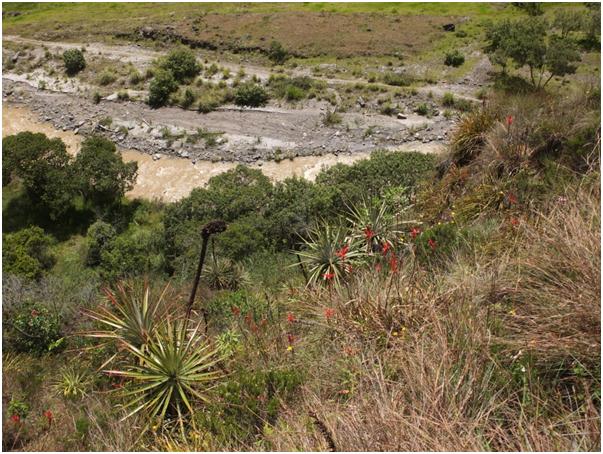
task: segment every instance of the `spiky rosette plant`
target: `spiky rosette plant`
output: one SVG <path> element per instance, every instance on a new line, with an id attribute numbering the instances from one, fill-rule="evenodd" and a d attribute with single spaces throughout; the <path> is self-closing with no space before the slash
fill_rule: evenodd
<path id="1" fill-rule="evenodd" d="M 134 285 L 119 283 L 116 291 L 108 289 L 104 290 L 109 305 L 100 307 L 96 310 L 84 311 L 85 315 L 96 321 L 106 329 L 85 333 L 91 337 L 123 340 L 140 348 L 147 344 L 169 309 L 166 298 L 169 288 L 169 283 L 164 287 L 159 295 L 153 295 L 146 281 L 141 288 Z"/>
<path id="2" fill-rule="evenodd" d="M 199 332 L 199 325 L 189 330 L 185 321 L 181 320 L 172 321 L 168 318 L 150 337 L 145 349 L 123 339 L 121 343 L 123 349 L 138 359 L 138 364 L 125 365 L 125 370 L 106 370 L 107 374 L 131 380 L 132 384 L 119 391 L 126 400 L 124 407 L 127 411 L 122 421 L 138 413 L 143 413 L 148 422 L 144 428 L 145 432 L 154 421 L 159 425 L 167 418 L 178 421 L 183 432 L 185 415 L 194 413 L 194 404 L 196 400 L 208 402 L 207 391 L 212 387 L 212 383 L 223 374 L 215 367 L 222 359 L 217 349 L 213 348 Z"/>
<path id="3" fill-rule="evenodd" d="M 343 228 L 339 226 L 332 226 L 324 222 L 309 229 L 308 238 L 303 240 L 303 249 L 297 253 L 300 258 L 301 264 L 307 268 L 308 278 L 308 286 L 319 282 L 338 283 L 357 265 L 362 261 L 364 254 L 360 249 L 359 244 L 354 238 L 347 237 Z"/>
<path id="4" fill-rule="evenodd" d="M 242 265 L 227 259 L 219 259 L 215 260 L 210 260 L 202 271 L 201 279 L 211 288 L 217 290 L 221 290 L 225 289 L 236 290 L 247 285 L 250 281 L 249 275 Z"/>

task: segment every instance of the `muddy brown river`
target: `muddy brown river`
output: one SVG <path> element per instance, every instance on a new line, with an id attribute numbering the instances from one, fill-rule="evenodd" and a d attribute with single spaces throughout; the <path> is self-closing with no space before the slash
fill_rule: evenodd
<path id="1" fill-rule="evenodd" d="M 229 162 L 198 161 L 194 165 L 190 160 L 165 155 L 159 160 L 154 161 L 150 155 L 134 150 L 120 150 L 125 161 L 136 161 L 138 165 L 138 176 L 134 189 L 127 194 L 130 197 L 138 197 L 168 201 L 175 201 L 187 196 L 193 188 L 204 186 L 211 177 L 235 167 L 237 163 Z M 371 153 L 357 153 L 352 155 L 338 155 L 328 154 L 321 156 L 305 156 L 279 162 L 269 161 L 260 166 L 255 165 L 250 167 L 260 168 L 265 175 L 276 181 L 295 176 L 299 176 L 312 181 L 322 169 L 340 163 L 349 164 L 368 157 Z M 40 132 L 52 138 L 57 137 L 64 141 L 70 154 L 75 155 L 79 150 L 82 138 L 70 131 L 59 131 L 50 124 L 38 120 L 34 114 L 24 107 L 11 106 L 4 103 L 2 114 L 2 137 L 25 131 Z M 440 147 L 428 144 L 418 148 L 414 145 L 413 150 L 427 152 L 438 152 Z"/>

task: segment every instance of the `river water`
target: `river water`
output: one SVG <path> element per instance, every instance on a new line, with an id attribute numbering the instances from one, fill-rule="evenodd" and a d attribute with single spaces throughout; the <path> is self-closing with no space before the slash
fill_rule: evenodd
<path id="1" fill-rule="evenodd" d="M 136 161 L 138 165 L 138 176 L 135 186 L 127 195 L 131 197 L 138 197 L 168 201 L 175 201 L 187 196 L 193 188 L 204 186 L 212 176 L 219 174 L 235 167 L 237 163 L 223 162 L 197 161 L 195 165 L 188 159 L 163 155 L 161 159 L 154 161 L 150 155 L 134 150 L 120 150 L 125 161 Z M 349 154 L 298 157 L 291 160 L 287 159 L 277 163 L 273 161 L 264 162 L 261 167 L 254 165 L 250 167 L 260 168 L 263 173 L 273 180 L 278 181 L 293 176 L 300 176 L 312 181 L 322 169 L 340 163 L 349 164 L 368 157 L 371 153 Z M 25 131 L 40 132 L 52 138 L 58 137 L 64 141 L 70 154 L 75 155 L 79 150 L 82 138 L 70 131 L 56 130 L 52 124 L 39 121 L 33 113 L 24 107 L 11 106 L 4 103 L 2 114 L 2 137 Z M 419 151 L 436 151 L 431 149 Z"/>

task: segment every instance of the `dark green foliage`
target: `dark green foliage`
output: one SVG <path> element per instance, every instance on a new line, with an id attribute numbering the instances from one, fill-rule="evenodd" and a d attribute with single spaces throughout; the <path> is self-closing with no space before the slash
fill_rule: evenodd
<path id="1" fill-rule="evenodd" d="M 452 253 L 456 251 L 462 244 L 462 235 L 459 229 L 455 223 L 440 223 L 426 230 L 416 238 L 416 247 L 417 257 L 422 263 L 434 264 L 443 260 L 451 258 Z"/>
<path id="2" fill-rule="evenodd" d="M 178 49 L 171 51 L 161 64 L 161 68 L 171 73 L 176 81 L 180 83 L 190 80 L 200 73 L 200 69 L 201 69 L 196 60 L 194 53 L 190 49 L 183 47 Z"/>
<path id="3" fill-rule="evenodd" d="M 164 106 L 167 102 L 170 95 L 178 89 L 178 84 L 170 71 L 159 70 L 155 72 L 154 77 L 149 86 L 149 95 L 148 104 L 152 107 L 156 108 Z"/>
<path id="4" fill-rule="evenodd" d="M 400 73 L 388 72 L 383 75 L 383 83 L 394 86 L 408 86 L 414 82 L 414 78 L 407 74 Z"/>
<path id="5" fill-rule="evenodd" d="M 419 181 L 427 176 L 434 168 L 434 156 L 413 152 L 374 152 L 369 159 L 361 160 L 350 166 L 338 164 L 322 172 L 317 176 L 316 183 L 325 187 L 333 194 L 334 200 L 333 207 L 338 211 L 344 211 L 346 203 L 355 204 L 368 197 L 380 196 L 387 187 L 403 186 L 409 188 L 414 188 Z"/>
<path id="6" fill-rule="evenodd" d="M 539 16 L 544 14 L 544 10 L 541 2 L 512 2 L 512 5 L 522 10 L 530 16 Z"/>
<path id="7" fill-rule="evenodd" d="M 14 316 L 12 323 L 11 337 L 11 344 L 17 351 L 41 354 L 47 352 L 57 345 L 62 336 L 60 329 L 60 321 L 56 315 L 50 313 L 48 309 L 42 306 L 34 304 L 25 304 Z"/>
<path id="8" fill-rule="evenodd" d="M 54 240 L 39 227 L 33 226 L 14 233 L 3 235 L 2 259 L 4 272 L 21 276 L 30 279 L 39 279 L 45 271 L 51 268 L 55 262 L 55 258 L 50 251 L 50 247 L 54 244 Z"/>
<path id="9" fill-rule="evenodd" d="M 86 64 L 84 56 L 81 50 L 77 49 L 67 49 L 63 54 L 63 59 L 66 71 L 68 75 L 72 76 L 76 74 L 85 68 Z"/>
<path id="10" fill-rule="evenodd" d="M 307 76 L 300 76 L 291 78 L 283 75 L 272 75 L 268 82 L 268 86 L 272 94 L 275 98 L 285 99 L 290 101 L 294 101 L 304 99 L 307 95 L 309 90 L 314 87 L 321 89 L 323 85 Z"/>
<path id="11" fill-rule="evenodd" d="M 288 58 L 288 53 L 281 43 L 277 41 L 272 41 L 269 48 L 268 55 L 271 61 L 276 64 L 281 64 L 285 62 Z"/>
<path id="12" fill-rule="evenodd" d="M 509 59 L 519 68 L 527 66 L 530 73 L 530 80 L 533 86 L 537 88 L 545 87 L 554 76 L 562 77 L 568 74 L 573 74 L 576 69 L 575 63 L 580 60 L 580 55 L 574 42 L 566 36 L 550 34 L 551 26 L 546 19 L 533 17 L 515 21 L 503 21 L 489 26 L 486 31 L 486 37 L 488 44 L 485 49 L 493 63 L 500 64 L 504 70 Z M 544 76 L 548 73 L 548 77 Z"/>
<path id="13" fill-rule="evenodd" d="M 103 251 L 109 246 L 116 235 L 115 229 L 112 225 L 102 221 L 97 221 L 89 227 L 87 234 L 88 249 L 87 253 L 86 262 L 88 266 L 96 266 L 100 264 Z"/>
<path id="14" fill-rule="evenodd" d="M 246 82 L 238 86 L 234 94 L 234 101 L 236 105 L 252 107 L 258 107 L 266 105 L 268 101 L 268 95 L 263 87 L 253 82 Z"/>
<path id="15" fill-rule="evenodd" d="M 124 163 L 120 153 L 118 153 L 114 143 L 100 136 L 91 136 L 84 141 L 74 163 L 74 172 L 78 182 L 78 186 L 87 201 L 97 210 L 106 209 L 120 200 L 128 190 L 132 188 L 137 176 L 137 162 Z"/>
<path id="16" fill-rule="evenodd" d="M 210 431 L 217 440 L 227 445 L 232 439 L 251 441 L 258 434 L 262 432 L 265 424 L 273 424 L 276 420 L 280 407 L 280 401 L 291 399 L 303 380 L 299 371 L 272 369 L 264 371 L 237 370 L 227 382 L 220 385 L 216 390 L 217 396 L 222 404 L 210 406 L 207 412 L 200 412 L 196 414 L 197 423 L 202 427 Z"/>
<path id="17" fill-rule="evenodd" d="M 454 50 L 454 51 L 446 53 L 444 63 L 448 66 L 458 67 L 462 65 L 465 61 L 465 59 L 464 55 L 459 52 L 458 50 Z"/>
<path id="18" fill-rule="evenodd" d="M 56 219 L 68 210 L 71 205 L 74 194 L 74 187 L 70 172 L 69 159 L 65 145 L 60 139 L 48 139 L 44 134 L 38 133 L 24 132 L 3 138 L 3 175 L 9 175 L 14 174 L 20 178 L 27 193 L 33 203 L 46 209 L 51 219 Z"/>
<path id="19" fill-rule="evenodd" d="M 264 300 L 258 298 L 254 293 L 244 290 L 238 290 L 236 291 L 230 291 L 220 292 L 213 298 L 207 304 L 208 317 L 212 322 L 213 327 L 221 330 L 237 324 L 246 316 L 250 314 L 253 320 L 259 320 L 267 318 L 270 316 L 268 303 Z"/>

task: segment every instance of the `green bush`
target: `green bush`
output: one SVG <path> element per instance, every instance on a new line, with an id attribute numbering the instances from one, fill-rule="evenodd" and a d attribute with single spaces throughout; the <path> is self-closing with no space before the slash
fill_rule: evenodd
<path id="1" fill-rule="evenodd" d="M 188 48 L 183 47 L 178 49 L 171 51 L 165 59 L 161 62 L 160 67 L 165 70 L 170 72 L 176 81 L 182 83 L 193 78 L 199 74 L 201 68 L 198 64 L 194 53 Z"/>
<path id="2" fill-rule="evenodd" d="M 442 100 L 442 105 L 448 107 L 453 107 L 455 104 L 455 99 L 453 94 L 449 92 L 447 92 L 443 95 Z"/>
<path id="3" fill-rule="evenodd" d="M 43 273 L 51 268 L 55 264 L 55 259 L 50 250 L 54 242 L 53 238 L 45 234 L 43 230 L 37 226 L 33 226 L 14 233 L 3 235 L 2 259 L 4 272 L 8 274 L 15 274 L 30 279 L 38 279 L 42 277 Z"/>
<path id="4" fill-rule="evenodd" d="M 448 66 L 458 67 L 462 65 L 465 61 L 465 59 L 464 55 L 459 52 L 458 50 L 454 50 L 454 51 L 446 53 L 444 63 Z"/>
<path id="5" fill-rule="evenodd" d="M 84 56 L 81 50 L 77 49 L 67 49 L 63 54 L 63 59 L 65 68 L 68 75 L 72 76 L 76 74 L 85 68 L 86 64 Z"/>
<path id="6" fill-rule="evenodd" d="M 268 95 L 263 87 L 257 84 L 251 82 L 247 82 L 238 86 L 235 92 L 234 97 L 235 104 L 241 106 L 258 107 L 266 105 L 269 98 Z"/>
<path id="7" fill-rule="evenodd" d="M 170 95 L 178 89 L 178 85 L 172 73 L 168 71 L 159 70 L 155 72 L 154 77 L 150 83 L 148 104 L 155 108 L 164 106 L 167 102 Z"/>
<path id="8" fill-rule="evenodd" d="M 104 86 L 108 85 L 114 82 L 117 78 L 117 77 L 114 72 L 111 71 L 107 69 L 104 69 L 98 77 L 97 81 L 99 85 Z"/>
<path id="9" fill-rule="evenodd" d="M 284 48 L 280 42 L 276 41 L 272 41 L 268 53 L 268 55 L 271 61 L 276 64 L 282 64 L 287 60 L 288 56 L 288 52 Z"/>
<path id="10" fill-rule="evenodd" d="M 414 81 L 412 77 L 407 74 L 388 72 L 383 75 L 383 82 L 388 85 L 397 86 L 407 86 L 411 85 Z"/>
<path id="11" fill-rule="evenodd" d="M 98 266 L 101 262 L 101 256 L 103 251 L 108 248 L 111 242 L 116 237 L 116 230 L 112 225 L 99 220 L 90 226 L 87 233 L 87 239 L 88 249 L 86 259 L 87 266 Z"/>
<path id="12" fill-rule="evenodd" d="M 41 354 L 47 352 L 60 342 L 62 336 L 60 328 L 60 321 L 58 316 L 51 314 L 48 309 L 42 306 L 34 304 L 25 304 L 14 317 L 12 324 L 14 329 L 12 333 L 12 344 L 17 351 Z"/>

